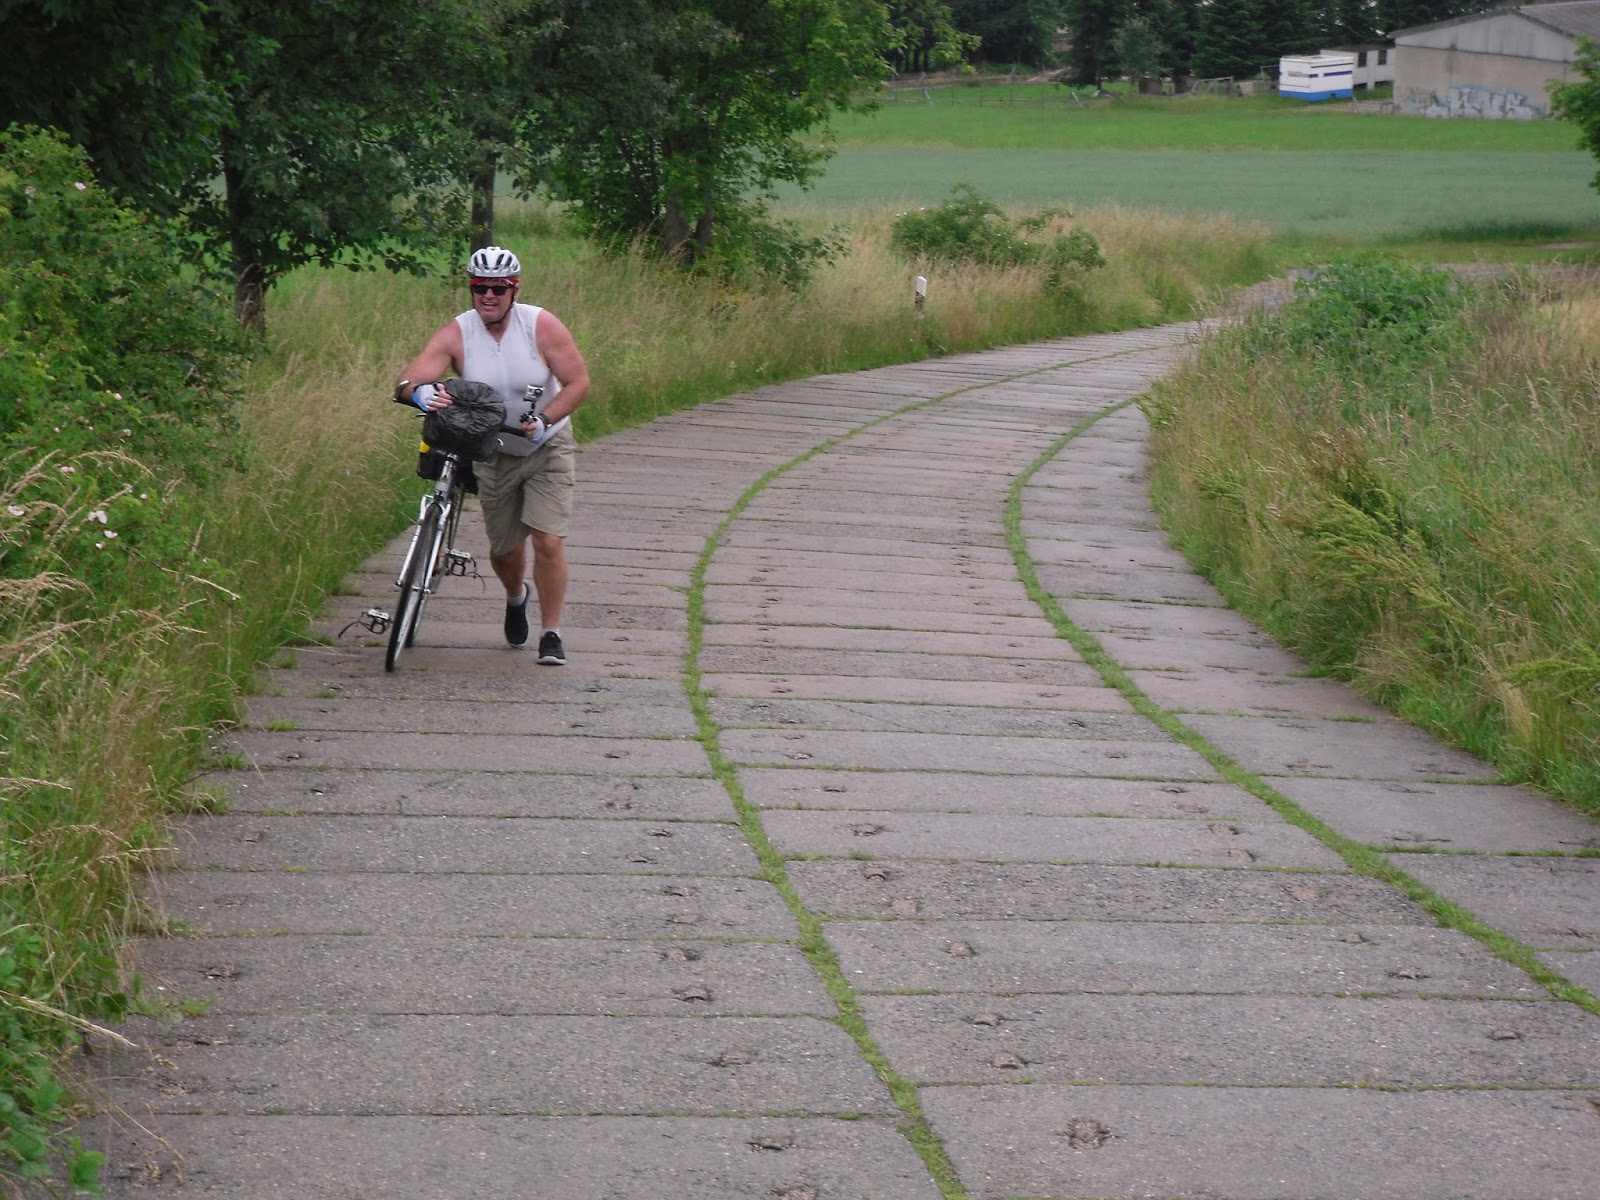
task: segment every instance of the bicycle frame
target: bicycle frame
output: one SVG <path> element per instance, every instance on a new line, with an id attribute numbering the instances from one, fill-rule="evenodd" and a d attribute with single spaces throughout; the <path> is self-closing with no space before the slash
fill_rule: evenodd
<path id="1" fill-rule="evenodd" d="M 415 633 L 439 578 L 452 575 L 466 576 L 473 562 L 472 554 L 454 548 L 465 492 L 459 456 L 448 452 L 433 489 L 422 498 L 414 531 L 395 584 L 400 592 L 394 613 L 388 617 L 389 642 L 385 661 L 386 671 L 395 670 L 403 650 L 413 644 Z"/>
<path id="2" fill-rule="evenodd" d="M 456 502 L 451 493 L 454 486 L 455 464 L 453 459 L 447 459 L 433 490 L 421 498 L 417 518 L 408 550 L 395 581 L 396 588 L 405 586 L 424 529 L 429 523 L 430 510 L 437 510 L 441 515 L 437 525 L 442 534 L 449 515 L 454 509 Z M 429 551 L 430 577 L 432 562 L 437 555 L 439 539 L 435 539 Z"/>

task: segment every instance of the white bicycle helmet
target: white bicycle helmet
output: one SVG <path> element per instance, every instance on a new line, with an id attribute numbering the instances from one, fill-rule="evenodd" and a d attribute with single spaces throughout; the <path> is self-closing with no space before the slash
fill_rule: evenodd
<path id="1" fill-rule="evenodd" d="M 497 246 L 488 246 L 475 251 L 470 257 L 468 274 L 473 278 L 492 279 L 514 278 L 520 276 L 520 264 L 515 254 L 508 250 Z"/>

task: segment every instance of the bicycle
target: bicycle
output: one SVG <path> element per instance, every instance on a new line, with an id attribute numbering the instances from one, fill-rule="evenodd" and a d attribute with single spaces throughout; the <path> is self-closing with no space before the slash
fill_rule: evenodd
<path id="1" fill-rule="evenodd" d="M 385 670 L 393 673 L 405 648 L 412 646 L 428 601 L 442 577 L 477 575 L 473 555 L 454 546 L 469 487 L 470 460 L 454 451 L 423 449 L 418 472 L 433 479 L 433 488 L 423 496 L 411 540 L 395 583 L 400 594 L 392 612 L 371 608 L 358 621 L 375 634 L 388 633 Z"/>

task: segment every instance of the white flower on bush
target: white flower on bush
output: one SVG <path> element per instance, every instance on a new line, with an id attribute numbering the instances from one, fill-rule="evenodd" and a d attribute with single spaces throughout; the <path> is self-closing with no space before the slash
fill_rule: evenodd
<path id="1" fill-rule="evenodd" d="M 74 188 L 79 191 L 83 191 L 87 190 L 87 184 L 83 182 L 74 182 Z"/>
<path id="2" fill-rule="evenodd" d="M 89 513 L 85 519 L 103 524 L 107 524 L 108 516 L 105 510 L 94 510 Z"/>
<path id="3" fill-rule="evenodd" d="M 106 530 L 104 536 L 108 539 L 116 539 L 119 535 L 117 531 L 111 530 Z"/>
<path id="4" fill-rule="evenodd" d="M 7 511 L 13 518 L 20 518 L 26 515 L 27 510 L 24 506 L 14 505 L 7 506 Z"/>
<path id="5" fill-rule="evenodd" d="M 63 465 L 58 468 L 59 472 L 65 475 L 71 475 L 76 473 L 76 467 L 69 465 Z"/>

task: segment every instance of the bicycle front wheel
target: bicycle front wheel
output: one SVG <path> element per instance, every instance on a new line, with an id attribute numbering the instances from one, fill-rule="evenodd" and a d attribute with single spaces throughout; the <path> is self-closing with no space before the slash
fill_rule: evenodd
<path id="1" fill-rule="evenodd" d="M 415 628 L 420 620 L 441 535 L 439 508 L 430 503 L 421 521 L 411 556 L 400 584 L 400 593 L 389 631 L 389 639 L 385 662 L 386 670 L 391 672 L 396 669 L 403 649 L 412 644 Z"/>

